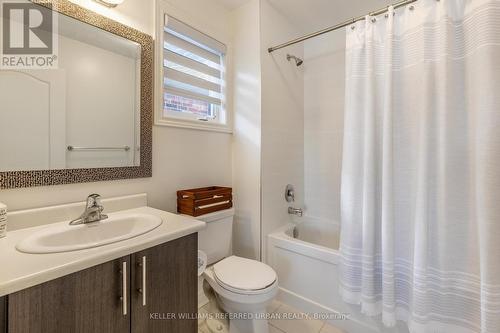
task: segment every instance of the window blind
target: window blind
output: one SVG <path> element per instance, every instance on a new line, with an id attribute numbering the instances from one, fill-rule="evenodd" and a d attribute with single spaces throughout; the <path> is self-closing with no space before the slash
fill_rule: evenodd
<path id="1" fill-rule="evenodd" d="M 164 94 L 190 100 L 199 101 L 215 106 L 222 106 L 224 99 L 224 57 L 226 53 L 226 46 L 214 39 L 166 14 L 165 18 L 163 59 L 164 63 Z"/>

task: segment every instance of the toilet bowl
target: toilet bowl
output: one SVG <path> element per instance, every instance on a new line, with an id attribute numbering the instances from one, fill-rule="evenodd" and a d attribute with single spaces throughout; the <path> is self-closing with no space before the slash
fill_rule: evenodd
<path id="1" fill-rule="evenodd" d="M 216 294 L 218 303 L 221 307 L 229 316 L 229 333 L 268 333 L 267 307 L 277 295 L 278 289 L 278 282 L 276 274 L 272 268 L 260 262 L 235 256 L 231 256 L 204 270 L 204 277 Z"/>
<path id="2" fill-rule="evenodd" d="M 234 210 L 230 209 L 196 217 L 207 223 L 206 228 L 198 233 L 198 248 L 207 255 L 207 267 L 203 274 L 203 276 L 215 293 L 217 302 L 222 309 L 227 313 L 229 320 L 229 333 L 268 333 L 267 307 L 277 295 L 278 289 L 278 280 L 275 271 L 269 266 L 258 261 L 239 257 L 232 255 L 232 229 Z M 199 304 L 203 304 L 208 300 L 201 294 Z"/>

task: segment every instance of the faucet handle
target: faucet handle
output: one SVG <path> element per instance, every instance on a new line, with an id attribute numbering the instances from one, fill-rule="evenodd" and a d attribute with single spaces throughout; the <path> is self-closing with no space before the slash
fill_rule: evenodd
<path id="1" fill-rule="evenodd" d="M 290 203 L 295 201 L 295 190 L 293 185 L 289 184 L 286 186 L 285 193 L 285 197 L 286 201 Z"/>
<path id="2" fill-rule="evenodd" d="M 98 194 L 92 194 L 88 196 L 87 201 L 87 208 L 97 207 L 102 206 L 101 203 L 101 196 Z"/>

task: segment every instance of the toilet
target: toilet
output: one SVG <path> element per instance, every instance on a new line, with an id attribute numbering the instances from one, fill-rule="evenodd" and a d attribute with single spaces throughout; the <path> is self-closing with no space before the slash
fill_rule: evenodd
<path id="1" fill-rule="evenodd" d="M 230 209 L 196 217 L 207 223 L 206 228 L 198 233 L 198 249 L 207 255 L 207 267 L 201 277 L 208 283 L 215 292 L 218 304 L 229 316 L 229 333 L 269 333 L 266 316 L 267 312 L 266 308 L 276 296 L 278 291 L 278 280 L 275 271 L 269 266 L 261 262 L 232 255 L 232 229 L 234 213 L 234 209 Z M 205 302 L 202 287 L 199 297 L 199 306 Z"/>

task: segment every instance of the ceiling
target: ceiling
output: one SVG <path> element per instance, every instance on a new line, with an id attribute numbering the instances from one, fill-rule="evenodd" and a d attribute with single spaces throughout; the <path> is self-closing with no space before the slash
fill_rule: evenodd
<path id="1" fill-rule="evenodd" d="M 218 2 L 230 10 L 232 10 L 240 6 L 249 1 L 250 0 L 217 0 L 217 2 Z"/>

